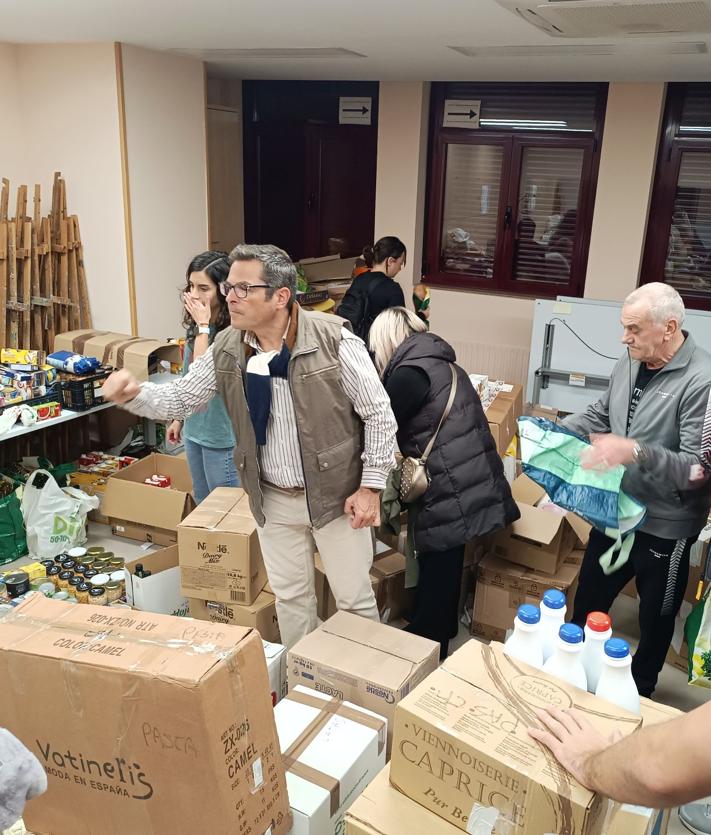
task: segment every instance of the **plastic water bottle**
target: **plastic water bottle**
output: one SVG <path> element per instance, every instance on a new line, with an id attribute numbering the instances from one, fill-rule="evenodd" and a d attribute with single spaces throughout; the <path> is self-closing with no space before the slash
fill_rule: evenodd
<path id="1" fill-rule="evenodd" d="M 581 659 L 581 653 L 583 646 L 583 630 L 575 624 L 567 623 L 560 626 L 559 635 L 554 653 L 543 666 L 544 671 L 565 681 L 583 690 L 587 690 L 587 679 Z"/>
<path id="2" fill-rule="evenodd" d="M 518 608 L 514 623 L 514 630 L 512 634 L 504 644 L 505 653 L 514 658 L 540 669 L 543 665 L 542 651 L 539 636 L 539 628 L 541 615 L 538 607 L 531 604 L 523 604 Z"/>
<path id="3" fill-rule="evenodd" d="M 592 693 L 596 691 L 602 670 L 605 655 L 604 648 L 605 642 L 612 637 L 611 620 L 608 614 L 600 612 L 593 612 L 588 614 L 584 630 L 585 640 L 582 652 L 582 661 L 587 677 L 588 691 Z"/>
<path id="4" fill-rule="evenodd" d="M 559 589 L 547 589 L 543 596 L 541 607 L 540 639 L 544 663 L 553 655 L 558 637 L 560 628 L 565 621 L 565 616 L 567 609 L 565 596 Z"/>
<path id="5" fill-rule="evenodd" d="M 603 667 L 595 694 L 604 699 L 638 715 L 640 714 L 640 698 L 631 671 L 632 658 L 630 652 L 629 644 L 621 638 L 611 638 L 605 642 Z"/>

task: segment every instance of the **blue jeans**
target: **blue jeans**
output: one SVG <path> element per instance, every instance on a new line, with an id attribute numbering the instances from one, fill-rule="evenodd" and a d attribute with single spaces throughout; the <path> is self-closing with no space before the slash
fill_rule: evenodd
<path id="1" fill-rule="evenodd" d="M 198 504 L 203 501 L 211 491 L 218 487 L 240 487 L 240 482 L 233 457 L 234 447 L 218 449 L 208 448 L 185 438 L 184 443 L 188 463 L 192 479 L 194 500 Z"/>

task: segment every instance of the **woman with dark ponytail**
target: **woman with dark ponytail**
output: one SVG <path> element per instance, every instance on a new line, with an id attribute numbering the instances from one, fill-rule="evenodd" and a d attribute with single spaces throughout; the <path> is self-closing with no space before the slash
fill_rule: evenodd
<path id="1" fill-rule="evenodd" d="M 172 421 L 166 434 L 170 443 L 176 444 L 183 440 L 192 480 L 195 501 L 199 503 L 214 489 L 221 486 L 235 487 L 240 485 L 233 457 L 235 442 L 234 432 L 223 401 L 215 395 L 204 412 L 193 414 L 184 421 Z M 191 363 L 205 354 L 219 332 L 230 325 L 230 316 L 225 296 L 219 291 L 219 284 L 227 279 L 230 267 L 227 252 L 207 251 L 193 258 L 186 271 L 186 286 L 181 294 L 185 310 L 183 321 L 186 332 L 183 373 L 187 373 Z"/>
<path id="2" fill-rule="evenodd" d="M 370 271 L 357 276 L 343 299 L 337 311 L 338 315 L 350 321 L 355 333 L 367 343 L 370 327 L 375 318 L 383 311 L 390 308 L 405 305 L 403 290 L 394 279 L 406 263 L 406 248 L 402 241 L 392 235 L 380 239 L 372 246 L 366 246 L 361 254 Z"/>

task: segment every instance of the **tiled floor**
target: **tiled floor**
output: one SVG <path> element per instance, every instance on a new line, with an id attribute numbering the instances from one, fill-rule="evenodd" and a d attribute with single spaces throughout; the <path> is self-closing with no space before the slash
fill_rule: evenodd
<path id="1" fill-rule="evenodd" d="M 709 691 L 688 685 L 685 675 L 680 671 L 666 664 L 660 676 L 659 683 L 654 695 L 655 700 L 675 707 L 681 710 L 688 711 L 705 702 L 709 697 Z M 127 560 L 133 559 L 146 552 L 146 547 L 130 540 L 113 537 L 108 526 L 91 524 L 88 544 L 102 546 Z M 611 613 L 616 633 L 628 639 L 635 646 L 639 636 L 636 618 L 636 601 L 626 596 L 620 596 L 614 606 Z M 669 835 L 688 835 L 688 831 L 679 822 L 677 815 L 673 812 L 668 831 Z M 452 649 L 456 649 L 471 638 L 465 625 L 460 625 L 459 634 L 452 644 Z M 4 571 L 23 564 L 28 559 L 23 559 L 7 566 L 2 566 Z"/>

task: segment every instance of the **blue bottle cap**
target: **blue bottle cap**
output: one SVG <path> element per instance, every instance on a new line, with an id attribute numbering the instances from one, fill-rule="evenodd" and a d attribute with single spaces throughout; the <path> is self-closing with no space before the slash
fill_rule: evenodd
<path id="1" fill-rule="evenodd" d="M 625 640 L 618 638 L 611 638 L 606 641 L 604 645 L 605 654 L 611 658 L 626 658 L 630 653 L 630 649 L 629 645 Z"/>
<path id="2" fill-rule="evenodd" d="M 540 620 L 540 611 L 537 606 L 530 604 L 522 604 L 518 609 L 517 614 L 518 618 L 523 622 L 527 624 L 537 624 Z"/>
<path id="3" fill-rule="evenodd" d="M 564 594 L 558 589 L 547 589 L 543 596 L 543 602 L 548 608 L 555 609 L 563 608 L 566 604 L 566 599 Z"/>
<path id="4" fill-rule="evenodd" d="M 577 625 L 572 623 L 565 623 L 560 627 L 559 634 L 560 638 L 567 643 L 572 644 L 582 643 L 584 638 L 583 630 Z"/>

